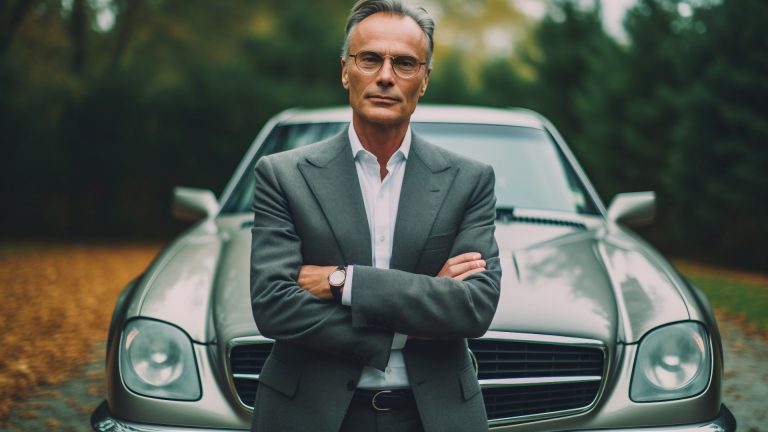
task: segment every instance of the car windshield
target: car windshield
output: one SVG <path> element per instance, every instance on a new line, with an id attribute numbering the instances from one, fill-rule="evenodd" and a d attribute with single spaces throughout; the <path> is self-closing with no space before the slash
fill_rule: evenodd
<path id="1" fill-rule="evenodd" d="M 497 207 L 509 209 L 534 209 L 598 215 L 597 208 L 569 163 L 553 140 L 546 131 L 534 128 L 496 125 L 452 123 L 414 123 L 412 125 L 413 130 L 428 141 L 449 150 L 486 163 L 494 168 L 496 180 Z M 348 123 L 310 123 L 283 125 L 275 128 L 258 152 L 222 209 L 222 213 L 250 212 L 253 186 L 253 165 L 260 156 L 299 147 L 331 136 L 345 129 Z"/>

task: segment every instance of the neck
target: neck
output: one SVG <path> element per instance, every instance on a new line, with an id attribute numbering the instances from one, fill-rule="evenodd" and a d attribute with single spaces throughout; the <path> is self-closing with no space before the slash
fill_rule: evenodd
<path id="1" fill-rule="evenodd" d="M 407 121 L 401 124 L 391 125 L 377 124 L 364 121 L 353 114 L 353 125 L 363 147 L 375 156 L 381 166 L 385 166 L 389 159 L 398 149 L 401 145 L 403 141 L 409 125 Z"/>

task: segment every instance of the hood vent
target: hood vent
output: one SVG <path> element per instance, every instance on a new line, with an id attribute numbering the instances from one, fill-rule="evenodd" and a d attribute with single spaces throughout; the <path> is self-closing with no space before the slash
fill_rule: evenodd
<path id="1" fill-rule="evenodd" d="M 521 223 L 542 225 L 559 226 L 575 228 L 581 230 L 587 230 L 587 226 L 583 223 L 570 220 L 540 217 L 515 215 L 513 211 L 505 209 L 497 209 L 496 220 L 505 223 L 511 223 L 516 222 Z"/>

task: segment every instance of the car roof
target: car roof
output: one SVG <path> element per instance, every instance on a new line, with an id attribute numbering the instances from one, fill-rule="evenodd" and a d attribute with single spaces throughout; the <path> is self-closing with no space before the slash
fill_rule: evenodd
<path id="1" fill-rule="evenodd" d="M 455 105 L 434 105 L 424 104 L 417 107 L 411 119 L 412 122 L 422 123 L 465 123 L 516 126 L 540 129 L 545 129 L 544 121 L 540 115 L 532 111 L 519 108 L 493 108 Z M 328 107 L 330 108 L 308 109 L 292 109 L 282 113 L 279 123 L 284 124 L 343 122 L 350 122 L 352 112 L 349 106 Z"/>

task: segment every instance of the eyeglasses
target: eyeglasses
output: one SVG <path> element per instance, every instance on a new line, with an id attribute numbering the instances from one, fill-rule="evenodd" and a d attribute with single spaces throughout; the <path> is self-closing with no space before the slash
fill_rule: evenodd
<path id="1" fill-rule="evenodd" d="M 394 72 L 399 78 L 407 79 L 412 78 L 418 74 L 422 66 L 427 62 L 420 62 L 417 58 L 407 55 L 392 56 L 388 55 L 381 55 L 375 52 L 367 51 L 363 51 L 356 54 L 350 54 L 349 57 L 354 57 L 357 68 L 366 75 L 372 75 L 378 72 L 384 64 L 386 58 L 390 58 Z"/>

